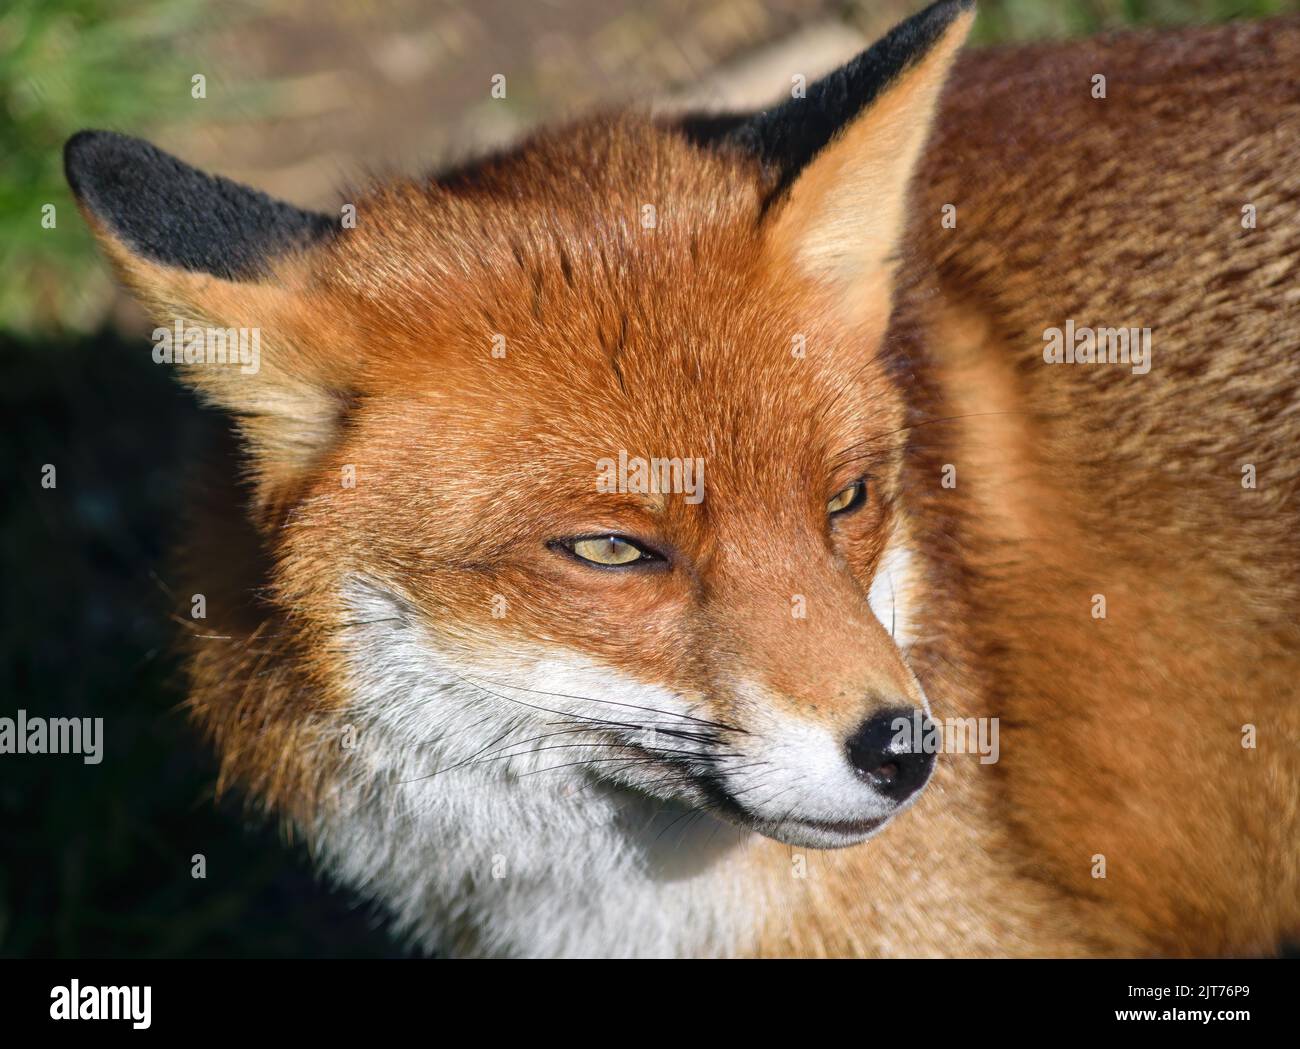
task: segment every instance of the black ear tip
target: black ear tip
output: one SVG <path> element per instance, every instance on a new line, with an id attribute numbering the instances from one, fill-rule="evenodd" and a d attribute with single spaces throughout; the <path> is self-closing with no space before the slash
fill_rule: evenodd
<path id="1" fill-rule="evenodd" d="M 142 139 L 104 130 L 84 130 L 72 136 L 64 146 L 65 176 L 76 199 L 136 253 L 152 261 L 230 279 L 248 279 L 265 272 L 270 257 L 333 234 L 334 226 L 330 217 L 301 210 L 238 183 L 200 171 Z"/>
<path id="2" fill-rule="evenodd" d="M 975 11 L 977 7 L 977 0 L 939 0 L 912 17 L 909 21 L 921 26 L 927 26 L 933 32 L 940 32 L 945 29 L 962 14 Z"/>
<path id="3" fill-rule="evenodd" d="M 75 196 L 82 199 L 94 171 L 98 166 L 98 159 L 104 151 L 104 147 L 110 145 L 113 138 L 120 137 L 111 132 L 95 130 L 82 130 L 71 136 L 64 145 L 63 155 L 65 176 Z"/>
<path id="4" fill-rule="evenodd" d="M 899 25 L 899 29 L 911 26 L 911 31 L 920 37 L 934 39 L 943 33 L 960 15 L 977 11 L 977 0 L 937 0 Z"/>
<path id="5" fill-rule="evenodd" d="M 76 132 L 64 145 L 64 163 L 65 177 L 75 198 L 101 219 L 112 221 L 130 200 L 141 193 L 140 182 L 159 175 L 159 165 L 169 161 L 176 167 L 179 163 L 144 140 L 106 130 L 89 129 Z"/>
<path id="6" fill-rule="evenodd" d="M 106 130 L 87 129 L 78 132 L 68 139 L 64 147 L 64 174 L 75 197 L 93 205 L 97 190 L 106 191 L 119 184 L 152 159 L 166 156 L 149 143 L 141 139 Z"/>

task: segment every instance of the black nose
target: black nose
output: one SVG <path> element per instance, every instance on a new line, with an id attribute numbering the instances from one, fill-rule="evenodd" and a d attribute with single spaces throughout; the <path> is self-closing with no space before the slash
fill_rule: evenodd
<path id="1" fill-rule="evenodd" d="M 921 711 L 911 708 L 895 708 L 878 713 L 864 723 L 848 741 L 847 748 L 851 764 L 861 777 L 881 794 L 895 802 L 901 802 L 916 792 L 928 779 L 934 764 L 934 754 L 925 752 L 924 745 L 932 724 Z"/>

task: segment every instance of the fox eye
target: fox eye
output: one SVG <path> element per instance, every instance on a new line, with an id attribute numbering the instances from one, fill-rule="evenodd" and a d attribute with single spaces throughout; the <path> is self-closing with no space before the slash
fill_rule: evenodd
<path id="1" fill-rule="evenodd" d="M 614 535 L 594 537 L 586 537 L 564 541 L 560 544 L 577 558 L 595 565 L 615 567 L 631 565 L 639 562 L 661 560 L 658 556 L 628 539 Z"/>
<path id="2" fill-rule="evenodd" d="M 834 515 L 846 513 L 859 507 L 865 499 L 866 491 L 866 481 L 859 480 L 836 494 L 827 503 L 827 515 Z"/>

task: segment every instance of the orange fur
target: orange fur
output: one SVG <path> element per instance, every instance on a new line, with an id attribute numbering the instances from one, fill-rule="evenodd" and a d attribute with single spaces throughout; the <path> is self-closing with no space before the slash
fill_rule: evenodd
<path id="1" fill-rule="evenodd" d="M 846 286 L 835 247 L 805 238 L 883 139 L 902 155 L 924 141 L 891 139 L 943 76 L 916 66 L 864 127 L 834 142 L 772 220 L 763 215 L 770 182 L 741 157 L 698 149 L 672 128 L 632 114 L 604 117 L 538 136 L 508 154 L 438 182 L 384 185 L 358 200 L 359 226 L 346 237 L 285 260 L 257 290 L 144 262 L 98 231 L 128 278 L 155 307 L 269 330 L 262 393 L 194 377 L 203 393 L 241 418 L 256 529 L 239 523 L 233 490 L 192 556 L 196 588 L 210 594 L 210 631 L 234 640 L 191 642 L 192 709 L 223 757 L 223 775 L 299 825 L 310 826 L 339 788 L 338 724 L 347 719 L 338 588 L 343 572 L 362 565 L 436 629 L 502 650 L 540 638 L 706 703 L 711 717 L 734 717 L 727 682 L 742 672 L 759 680 L 793 714 L 847 732 L 881 695 L 918 696 L 909 663 L 941 715 L 1001 717 L 1003 762 L 990 770 L 969 757 L 946 759 L 917 806 L 881 837 L 848 851 L 807 854 L 763 839 L 745 853 L 762 927 L 740 950 L 761 954 L 1219 954 L 1269 951 L 1300 928 L 1297 486 L 1297 325 L 1300 22 L 975 53 L 959 60 L 911 199 L 883 200 L 906 225 L 863 251 Z M 1157 329 L 1155 368 L 1145 377 L 1041 364 L 1041 330 L 1068 318 Z M 862 602 L 892 522 L 923 552 L 920 638 L 905 661 Z M 633 455 L 703 456 L 709 467 L 704 504 L 595 494 L 592 463 L 625 447 Z M 616 578 L 542 555 L 541 540 L 597 528 L 657 538 L 691 570 Z M 864 473 L 873 481 L 872 506 L 830 538 L 820 519 L 826 498 Z M 1088 98 L 1091 72 L 1110 72 L 1109 100 Z M 1238 207 L 1258 202 L 1261 229 L 1243 233 Z M 1239 486 L 1245 462 L 1259 464 L 1259 490 Z M 943 204 L 958 205 L 957 229 L 939 227 Z M 790 618 L 791 594 L 807 597 L 808 619 Z M 1241 749 L 1245 723 L 1258 726 L 1258 750 Z M 1108 619 L 1088 614 L 1095 593 L 1107 595 Z M 945 463 L 957 466 L 957 488 L 938 485 Z M 512 615 L 493 619 L 493 596 L 504 595 Z M 640 226 L 644 204 L 656 206 L 657 228 Z M 344 465 L 356 466 L 356 488 L 339 485 Z"/>

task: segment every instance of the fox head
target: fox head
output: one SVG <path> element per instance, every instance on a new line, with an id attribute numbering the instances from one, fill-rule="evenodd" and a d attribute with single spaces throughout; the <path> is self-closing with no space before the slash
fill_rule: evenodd
<path id="1" fill-rule="evenodd" d="M 932 5 L 801 96 L 754 115 L 663 120 L 626 113 L 544 133 L 503 154 L 432 179 L 383 185 L 354 198 L 338 217 L 308 213 L 189 167 L 145 143 L 108 132 L 81 132 L 66 145 L 67 178 L 106 255 L 167 331 L 256 332 L 258 360 L 213 354 L 210 337 L 174 348 L 179 377 L 232 418 L 245 451 L 248 508 L 271 568 L 250 600 L 264 619 L 256 630 L 195 642 L 196 689 L 233 774 L 301 813 L 312 803 L 274 795 L 298 765 L 341 767 L 359 792 L 420 779 L 419 805 L 436 810 L 452 792 L 508 783 L 497 820 L 538 794 L 578 809 L 584 790 L 707 811 L 784 842 L 829 848 L 860 842 L 905 807 L 927 780 L 933 758 L 899 742 L 898 717 L 918 724 L 927 702 L 902 650 L 922 566 L 910 559 L 909 509 L 900 489 L 908 416 L 901 375 L 884 349 L 910 184 L 948 70 L 974 16 L 969 2 Z M 345 726 L 357 729 L 352 753 L 333 756 Z M 241 649 L 243 662 L 212 655 L 215 645 Z"/>

